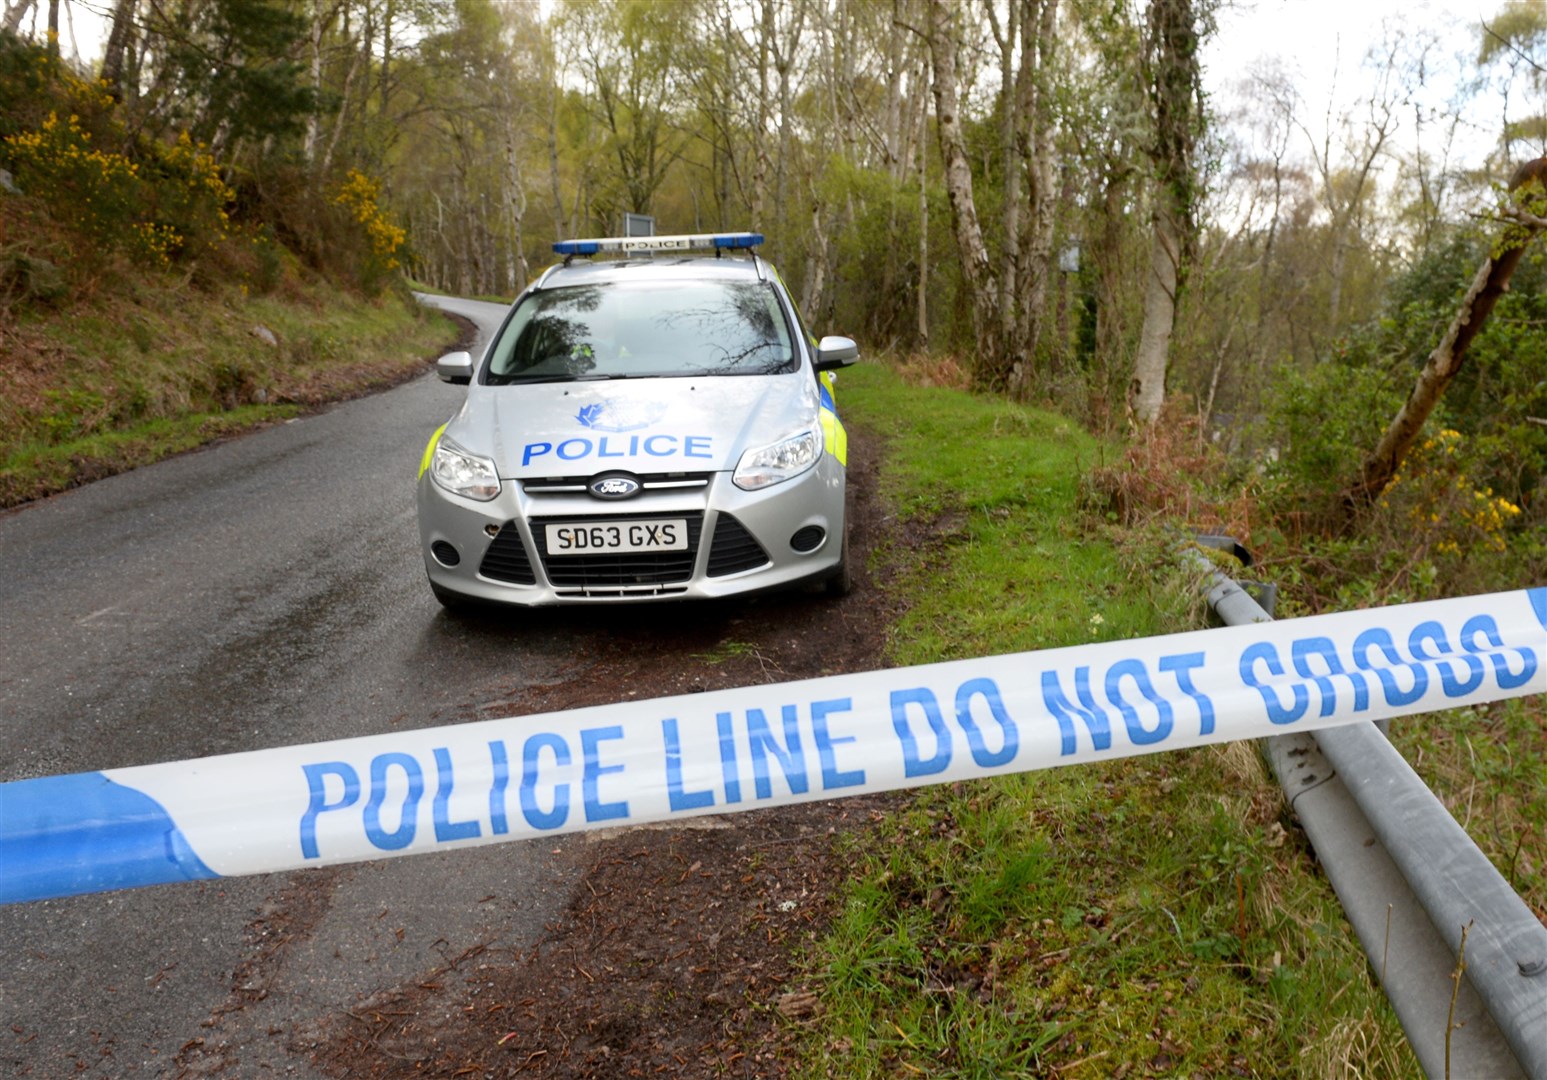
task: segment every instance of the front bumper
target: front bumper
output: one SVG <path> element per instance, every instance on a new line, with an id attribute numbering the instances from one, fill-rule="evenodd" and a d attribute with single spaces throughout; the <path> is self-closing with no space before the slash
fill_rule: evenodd
<path id="1" fill-rule="evenodd" d="M 752 493 L 736 488 L 729 473 L 687 474 L 651 487 L 629 500 L 605 501 L 568 488 L 583 487 L 584 477 L 572 482 L 505 480 L 499 495 L 485 504 L 448 493 L 424 473 L 417 484 L 418 520 L 427 573 L 437 587 L 470 599 L 519 606 L 575 605 L 725 597 L 782 588 L 830 576 L 840 566 L 844 526 L 844 470 L 830 454 L 809 471 L 789 481 Z M 690 541 L 686 552 L 561 556 L 546 552 L 544 525 L 549 522 L 600 523 L 666 519 L 686 519 Z"/>

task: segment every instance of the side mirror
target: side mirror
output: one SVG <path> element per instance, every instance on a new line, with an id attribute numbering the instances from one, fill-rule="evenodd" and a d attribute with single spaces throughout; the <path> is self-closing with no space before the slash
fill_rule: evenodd
<path id="1" fill-rule="evenodd" d="M 851 365 L 859 359 L 859 352 L 856 343 L 850 338 L 839 336 L 825 336 L 819 342 L 816 349 L 815 368 L 818 372 L 833 370 Z"/>
<path id="2" fill-rule="evenodd" d="M 448 383 L 466 385 L 471 381 L 473 365 L 471 354 L 465 351 L 458 351 L 443 356 L 436 362 L 436 371 L 441 380 Z"/>

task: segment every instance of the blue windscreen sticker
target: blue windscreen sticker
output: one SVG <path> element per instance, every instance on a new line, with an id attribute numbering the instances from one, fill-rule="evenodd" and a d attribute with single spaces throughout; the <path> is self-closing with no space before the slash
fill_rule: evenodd
<path id="1" fill-rule="evenodd" d="M 156 884 L 220 877 L 199 858 L 164 808 L 155 800 L 141 792 L 115 783 L 99 772 L 24 780 L 0 785 L 0 904 Z"/>

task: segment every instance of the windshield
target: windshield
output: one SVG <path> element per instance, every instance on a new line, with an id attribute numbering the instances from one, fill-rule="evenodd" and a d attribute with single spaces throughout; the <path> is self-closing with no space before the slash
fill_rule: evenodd
<path id="1" fill-rule="evenodd" d="M 757 375 L 792 370 L 795 358 L 789 329 L 772 287 L 765 282 L 680 281 L 612 282 L 545 289 L 527 296 L 494 345 L 485 381 L 490 384 L 536 381 L 710 375 Z"/>

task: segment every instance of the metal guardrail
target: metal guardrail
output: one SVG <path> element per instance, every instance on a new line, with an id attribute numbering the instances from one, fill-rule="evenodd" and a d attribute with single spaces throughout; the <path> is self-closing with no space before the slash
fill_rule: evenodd
<path id="1" fill-rule="evenodd" d="M 1547 930 L 1373 723 L 1266 739 L 1266 754 L 1352 924 L 1427 1076 L 1547 1079 Z M 1187 546 L 1183 558 L 1205 577 L 1210 605 L 1225 625 L 1244 625 L 1273 620 L 1244 587 L 1217 569 L 1196 547 Z M 1232 539 L 1199 538 L 1203 546 L 1245 553 Z"/>

